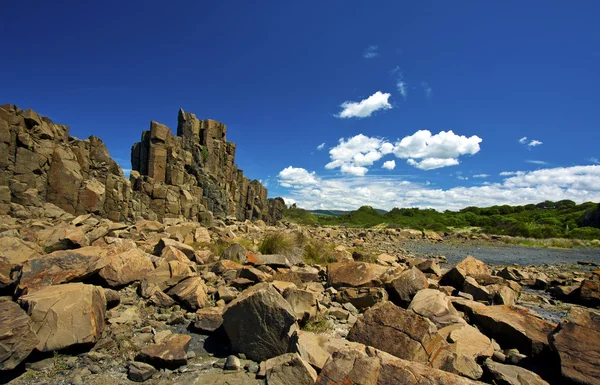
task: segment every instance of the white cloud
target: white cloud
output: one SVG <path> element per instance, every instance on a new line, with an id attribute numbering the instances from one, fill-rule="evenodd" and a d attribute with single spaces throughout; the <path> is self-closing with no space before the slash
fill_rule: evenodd
<path id="1" fill-rule="evenodd" d="M 545 161 L 539 160 L 526 160 L 524 161 L 531 164 L 540 165 L 549 165 L 549 163 Z"/>
<path id="2" fill-rule="evenodd" d="M 343 164 L 341 167 L 341 172 L 345 174 L 348 174 L 356 176 L 364 176 L 368 171 L 369 170 L 365 167 L 357 166 L 350 164 Z"/>
<path id="3" fill-rule="evenodd" d="M 543 142 L 537 140 L 533 140 L 528 143 L 529 148 L 530 147 L 533 147 L 538 146 L 543 144 Z"/>
<path id="4" fill-rule="evenodd" d="M 589 159 L 590 162 L 596 164 L 600 164 L 600 162 L 597 158 L 593 157 Z"/>
<path id="5" fill-rule="evenodd" d="M 377 91 L 366 99 L 359 102 L 355 102 L 347 101 L 341 104 L 342 111 L 336 116 L 340 118 L 350 118 L 354 117 L 363 118 L 371 116 L 373 112 L 380 110 L 391 109 L 392 107 L 388 100 L 391 95 L 390 93 L 382 93 L 381 91 Z"/>
<path id="6" fill-rule="evenodd" d="M 544 169 L 527 172 L 503 172 L 509 175 L 501 183 L 487 183 L 483 185 L 445 189 L 434 188 L 426 183 L 417 183 L 404 180 L 398 176 L 372 176 L 332 178 L 320 178 L 313 174 L 318 181 L 318 189 L 315 185 L 298 187 L 289 191 L 288 197 L 297 201 L 299 206 L 308 209 L 356 209 L 361 206 L 367 205 L 388 210 L 394 207 L 428 207 L 440 210 L 455 210 L 470 206 L 482 207 L 506 204 L 515 205 L 540 202 L 546 200 L 558 201 L 564 199 L 569 199 L 577 202 L 592 201 L 600 201 L 600 165 Z"/>
<path id="7" fill-rule="evenodd" d="M 363 56 L 364 58 L 369 59 L 375 58 L 379 56 L 379 51 L 378 53 L 379 47 L 376 45 L 371 45 L 364 51 Z"/>
<path id="8" fill-rule="evenodd" d="M 519 171 L 505 171 L 498 174 L 501 176 L 507 176 L 520 175 L 524 173 L 525 172 Z"/>
<path id="9" fill-rule="evenodd" d="M 303 168 L 297 168 L 290 166 L 281 171 L 278 175 L 280 186 L 288 188 L 294 187 L 293 188 L 308 186 L 317 184 L 317 179 L 314 172 L 310 173 Z"/>
<path id="10" fill-rule="evenodd" d="M 528 138 L 526 136 L 524 137 L 523 137 L 519 139 L 519 143 L 524 144 L 526 143 Z"/>
<path id="11" fill-rule="evenodd" d="M 420 161 L 417 161 L 411 158 L 406 161 L 410 165 L 423 170 L 430 170 L 449 166 L 458 165 L 459 161 L 453 158 L 427 158 Z"/>
<path id="12" fill-rule="evenodd" d="M 472 178 L 487 178 L 491 175 L 485 174 L 477 174 L 472 176 L 474 177 Z"/>
<path id="13" fill-rule="evenodd" d="M 322 144 L 318 145 L 316 149 L 320 151 L 321 150 L 325 147 L 325 143 L 320 143 Z"/>
<path id="14" fill-rule="evenodd" d="M 424 92 L 427 99 L 430 99 L 432 96 L 432 89 L 427 82 L 421 82 L 421 87 L 422 87 Z"/>
<path id="15" fill-rule="evenodd" d="M 394 169 L 396 165 L 395 160 L 391 160 L 383 163 L 382 168 L 389 170 L 393 170 Z"/>
<path id="16" fill-rule="evenodd" d="M 451 131 L 443 131 L 433 136 L 429 130 L 421 130 L 412 135 L 404 137 L 395 147 L 394 154 L 400 158 L 455 158 L 461 155 L 472 155 L 477 153 L 480 149 L 479 143 L 483 140 L 476 135 L 469 137 L 456 135 Z"/>

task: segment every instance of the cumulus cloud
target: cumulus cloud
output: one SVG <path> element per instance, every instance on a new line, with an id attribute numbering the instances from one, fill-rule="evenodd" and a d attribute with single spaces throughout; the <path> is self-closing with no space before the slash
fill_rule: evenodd
<path id="1" fill-rule="evenodd" d="M 353 175 L 365 175 L 368 170 L 365 166 L 371 166 L 376 161 L 380 159 L 384 154 L 382 150 L 382 146 L 385 142 L 381 138 L 370 137 L 360 134 L 348 139 L 341 138 L 338 145 L 329 150 L 331 161 L 324 167 L 327 169 L 341 168 L 342 173 L 347 173 Z M 389 146 L 385 146 L 385 151 L 390 151 Z"/>
<path id="2" fill-rule="evenodd" d="M 288 195 L 302 207 L 309 209 L 339 209 L 350 210 L 366 205 L 389 210 L 394 207 L 414 207 L 457 210 L 469 206 L 487 207 L 492 205 L 537 203 L 546 200 L 558 201 L 564 199 L 569 199 L 577 202 L 592 201 L 600 201 L 600 186 L 597 182 L 600 177 L 600 165 L 591 165 L 537 170 L 528 172 L 519 171 L 511 172 L 504 172 L 504 181 L 497 183 L 487 183 L 478 186 L 458 187 L 447 189 L 434 188 L 426 183 L 419 183 L 405 180 L 399 176 L 366 176 L 358 177 L 350 176 L 339 178 L 319 178 L 315 176 L 319 181 L 318 185 L 299 186 L 291 190 Z"/>
<path id="3" fill-rule="evenodd" d="M 523 145 L 525 145 L 529 147 L 534 147 L 544 144 L 541 141 L 533 139 L 534 140 L 529 140 L 528 137 L 524 136 L 525 137 L 520 138 L 518 142 Z"/>
<path id="4" fill-rule="evenodd" d="M 410 165 L 423 170 L 430 170 L 450 166 L 459 165 L 459 160 L 452 158 L 428 158 L 418 161 L 410 158 L 406 161 Z"/>
<path id="5" fill-rule="evenodd" d="M 356 176 L 364 176 L 368 171 L 369 170 L 365 167 L 358 166 L 351 164 L 343 164 L 341 167 L 341 172 L 345 174 L 348 174 Z"/>
<path id="6" fill-rule="evenodd" d="M 308 186 L 317 184 L 317 180 L 315 172 L 309 172 L 303 168 L 297 168 L 290 166 L 281 171 L 278 175 L 280 186 L 288 188 L 294 188 Z"/>
<path id="7" fill-rule="evenodd" d="M 325 147 L 325 143 L 320 143 L 322 144 L 318 145 L 316 149 L 320 151 L 321 150 Z"/>
<path id="8" fill-rule="evenodd" d="M 543 144 L 543 142 L 537 140 L 533 140 L 531 141 L 527 144 L 529 147 L 533 147 L 538 146 Z"/>
<path id="9" fill-rule="evenodd" d="M 379 51 L 378 53 L 379 47 L 376 45 L 372 45 L 366 48 L 363 54 L 363 57 L 367 59 L 371 59 L 375 58 L 379 56 Z"/>
<path id="10" fill-rule="evenodd" d="M 391 160 L 383 163 L 382 168 L 389 170 L 393 170 L 394 169 L 396 165 L 395 160 Z"/>
<path id="11" fill-rule="evenodd" d="M 380 110 L 391 109 L 392 105 L 387 101 L 391 95 L 390 93 L 382 93 L 381 91 L 377 91 L 366 99 L 359 102 L 355 102 L 347 101 L 341 104 L 342 111 L 336 116 L 340 118 L 351 118 L 355 117 L 360 118 L 370 117 L 374 112 Z"/>

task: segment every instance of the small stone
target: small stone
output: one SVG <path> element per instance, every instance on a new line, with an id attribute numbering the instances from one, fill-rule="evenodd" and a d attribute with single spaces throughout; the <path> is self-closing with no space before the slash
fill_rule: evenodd
<path id="1" fill-rule="evenodd" d="M 233 370 L 237 371 L 241 369 L 241 363 L 239 358 L 234 355 L 231 355 L 227 357 L 224 367 L 225 370 Z"/>
<path id="2" fill-rule="evenodd" d="M 342 307 L 348 311 L 353 314 L 358 314 L 358 311 L 355 306 L 348 302 L 342 305 Z"/>
<path id="3" fill-rule="evenodd" d="M 154 367 L 148 364 L 140 362 L 132 362 L 129 364 L 128 377 L 129 379 L 136 382 L 143 382 L 147 380 L 153 376 L 157 371 Z"/>

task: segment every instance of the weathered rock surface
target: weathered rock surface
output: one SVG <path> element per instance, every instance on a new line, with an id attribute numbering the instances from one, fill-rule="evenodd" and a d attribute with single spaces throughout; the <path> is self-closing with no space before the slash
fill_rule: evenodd
<path id="1" fill-rule="evenodd" d="M 298 353 L 305 361 L 311 364 L 314 368 L 322 369 L 332 353 L 350 347 L 353 349 L 365 351 L 365 345 L 340 338 L 335 338 L 304 331 L 297 330 L 293 335 L 291 345 L 291 350 Z"/>
<path id="2" fill-rule="evenodd" d="M 192 310 L 196 310 L 205 306 L 208 300 L 207 291 L 204 281 L 201 277 L 190 277 L 180 282 L 166 293 L 173 297 L 181 304 L 188 309 Z"/>
<path id="3" fill-rule="evenodd" d="M 66 284 L 47 287 L 19 298 L 19 302 L 27 312 L 31 319 L 33 329 L 40 341 L 36 347 L 39 351 L 46 352 L 61 349 L 80 344 L 87 344 L 96 342 L 100 338 L 104 325 L 104 317 L 106 309 L 106 302 L 104 291 L 101 287 L 79 283 L 70 283 Z"/>
<path id="4" fill-rule="evenodd" d="M 419 363 L 407 361 L 371 348 L 367 353 L 355 350 L 348 349 L 334 353 L 324 366 L 315 384 L 320 385 L 343 385 L 347 384 L 364 385 L 411 385 L 415 384 L 424 385 L 482 385 L 483 383 L 474 381 L 457 375 L 434 369 Z"/>
<path id="5" fill-rule="evenodd" d="M 140 281 L 145 278 L 147 274 L 154 270 L 154 265 L 149 255 L 138 249 L 132 249 L 110 257 L 108 263 L 99 271 L 99 275 L 106 281 L 107 285 L 114 287 L 120 287 L 135 281 Z"/>
<path id="6" fill-rule="evenodd" d="M 256 361 L 262 361 L 286 353 L 292 333 L 298 328 L 295 312 L 289 304 L 277 291 L 273 286 L 267 283 L 261 283 L 250 288 L 241 293 L 235 300 L 228 304 L 223 315 L 223 326 L 231 342 L 234 352 L 244 353 L 247 357 Z"/>
<path id="7" fill-rule="evenodd" d="M 518 366 L 500 364 L 489 359 L 485 361 L 484 366 L 491 376 L 495 384 L 500 385 L 550 385 L 538 375 L 530 371 Z"/>
<path id="8" fill-rule="evenodd" d="M 209 333 L 214 331 L 221 327 L 223 323 L 223 313 L 224 309 L 219 307 L 213 307 L 207 308 L 200 309 L 196 311 L 196 319 L 194 325 L 196 329 L 202 332 L 207 332 Z"/>
<path id="9" fill-rule="evenodd" d="M 551 335 L 551 341 L 553 348 L 559 353 L 562 376 L 578 384 L 593 385 L 600 385 L 600 315 L 584 309 L 572 308 L 569 313 L 566 320 L 561 323 L 555 332 Z"/>
<path id="10" fill-rule="evenodd" d="M 13 280 L 11 276 L 11 271 L 21 265 L 28 260 L 41 257 L 41 250 L 34 243 L 27 242 L 15 237 L 0 237 L 0 287 L 10 284 Z"/>
<path id="11" fill-rule="evenodd" d="M 449 297 L 440 291 L 433 289 L 425 289 L 418 291 L 407 309 L 429 319 L 439 328 L 457 323 L 466 324 L 466 322 L 453 306 Z"/>
<path id="12" fill-rule="evenodd" d="M 136 356 L 136 360 L 148 363 L 157 368 L 163 368 L 174 369 L 187 363 L 187 352 L 191 340 L 190 336 L 182 334 L 171 334 L 159 343 L 148 346 L 142 349 L 140 353 Z"/>
<path id="13" fill-rule="evenodd" d="M 351 263 L 333 263 L 328 265 L 327 269 L 329 284 L 335 288 L 344 287 L 355 287 L 380 286 L 383 275 L 387 272 L 388 268 L 380 265 L 360 262 L 355 262 Z"/>
<path id="14" fill-rule="evenodd" d="M 428 285 L 427 277 L 417 267 L 413 267 L 410 269 L 403 272 L 396 278 L 390 284 L 391 299 L 398 305 L 406 305 L 411 302 L 412 299 L 419 290 L 426 289 Z"/>
<path id="15" fill-rule="evenodd" d="M 387 301 L 388 297 L 387 291 L 383 288 L 367 287 L 360 288 L 347 288 L 338 292 L 336 296 L 337 301 L 341 303 L 350 303 L 358 309 L 362 309 L 370 307 L 377 303 Z"/>
<path id="16" fill-rule="evenodd" d="M 266 371 L 266 381 L 267 385 L 314 385 L 317 378 L 317 374 L 315 370 L 296 353 L 288 353 L 267 360 L 265 363 Z"/>
<path id="17" fill-rule="evenodd" d="M 128 378 L 133 381 L 138 382 L 143 382 L 151 378 L 153 374 L 158 371 L 152 366 L 148 364 L 141 362 L 130 362 L 128 368 Z"/>
<path id="18" fill-rule="evenodd" d="M 32 328 L 33 323 L 27 314 L 21 309 L 19 305 L 11 301 L 4 301 L 0 303 L 0 370 L 9 370 L 13 369 L 29 355 L 39 342 L 39 340 Z"/>
<path id="19" fill-rule="evenodd" d="M 459 263 L 442 276 L 440 281 L 440 285 L 445 285 L 452 286 L 460 290 L 461 290 L 465 282 L 466 276 L 490 275 L 489 269 L 485 263 L 470 256 L 467 256 L 464 260 Z"/>

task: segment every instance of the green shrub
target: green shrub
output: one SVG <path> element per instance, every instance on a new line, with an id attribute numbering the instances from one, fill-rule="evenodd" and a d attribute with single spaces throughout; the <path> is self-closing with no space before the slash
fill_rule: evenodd
<path id="1" fill-rule="evenodd" d="M 297 246 L 297 242 L 296 237 L 294 234 L 282 232 L 281 231 L 266 235 L 259 246 L 260 253 L 265 254 L 279 254 L 288 255 L 292 254 Z"/>
<path id="2" fill-rule="evenodd" d="M 336 262 L 334 251 L 335 245 L 322 240 L 310 239 L 312 240 L 305 241 L 303 247 L 303 261 L 308 264 L 313 264 L 324 265 L 330 263 Z"/>

